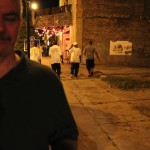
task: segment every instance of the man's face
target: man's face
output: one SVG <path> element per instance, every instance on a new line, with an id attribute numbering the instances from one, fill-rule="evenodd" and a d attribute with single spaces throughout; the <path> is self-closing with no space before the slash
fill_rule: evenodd
<path id="1" fill-rule="evenodd" d="M 15 43 L 17 39 L 18 35 L 18 33 L 20 26 L 22 18 L 21 19 L 20 12 L 20 5 L 19 0 L 0 0 L 0 57 L 8 55 L 14 50 Z"/>

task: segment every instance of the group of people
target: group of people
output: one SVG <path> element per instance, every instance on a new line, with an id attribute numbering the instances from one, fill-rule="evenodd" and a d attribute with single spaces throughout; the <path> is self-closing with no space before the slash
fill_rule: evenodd
<path id="1" fill-rule="evenodd" d="M 78 78 L 79 69 L 81 61 L 81 48 L 78 47 L 78 43 L 76 42 L 74 42 L 68 52 L 69 54 L 69 59 L 71 67 L 70 68 L 70 72 L 71 78 Z M 51 66 L 52 68 L 59 78 L 60 78 L 61 70 L 61 61 L 63 64 L 63 57 L 61 48 L 57 45 L 57 41 L 51 48 L 50 46 L 49 55 L 51 58 Z M 93 71 L 95 66 L 94 57 L 95 54 L 99 62 L 100 60 L 97 50 L 92 46 L 93 42 L 91 41 L 90 40 L 88 44 L 84 49 L 83 54 L 86 58 L 86 67 L 88 71 L 88 77 L 92 77 L 94 75 Z"/>

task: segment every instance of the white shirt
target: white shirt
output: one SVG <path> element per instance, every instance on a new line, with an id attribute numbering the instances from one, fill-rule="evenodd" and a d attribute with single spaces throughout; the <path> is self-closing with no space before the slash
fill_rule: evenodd
<path id="1" fill-rule="evenodd" d="M 30 48 L 30 59 L 36 61 L 36 62 L 40 62 L 42 56 L 42 52 L 40 48 L 33 46 L 35 47 Z"/>
<path id="2" fill-rule="evenodd" d="M 57 63 L 61 63 L 61 57 L 60 56 L 62 55 L 62 51 L 61 48 L 57 45 L 53 45 L 53 46 L 49 48 L 49 55 L 51 58 L 51 64 Z"/>
<path id="3" fill-rule="evenodd" d="M 71 62 L 75 62 L 80 63 L 81 49 L 79 48 L 73 47 L 69 50 L 70 56 L 70 60 Z"/>

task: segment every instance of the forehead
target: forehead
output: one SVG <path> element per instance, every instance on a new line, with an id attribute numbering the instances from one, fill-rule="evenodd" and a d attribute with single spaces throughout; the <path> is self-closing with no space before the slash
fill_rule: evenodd
<path id="1" fill-rule="evenodd" d="M 19 13 L 20 11 L 20 2 L 19 1 L 21 0 L 0 0 L 0 15 L 2 15 L 4 13 L 14 12 Z"/>

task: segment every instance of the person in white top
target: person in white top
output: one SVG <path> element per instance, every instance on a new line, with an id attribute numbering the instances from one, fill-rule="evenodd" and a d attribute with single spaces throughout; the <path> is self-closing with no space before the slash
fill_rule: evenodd
<path id="1" fill-rule="evenodd" d="M 30 49 L 30 59 L 37 62 L 41 63 L 42 55 L 42 51 L 40 47 L 38 45 L 37 47 L 37 42 L 34 42 L 34 46 L 31 48 Z"/>
<path id="2" fill-rule="evenodd" d="M 69 51 L 70 56 L 71 68 L 71 72 L 70 72 L 71 74 L 71 78 L 75 77 L 78 78 L 79 66 L 79 65 L 81 62 L 81 50 L 78 46 L 78 44 L 79 43 L 75 42 L 74 41 L 73 46 Z"/>
<path id="3" fill-rule="evenodd" d="M 51 66 L 52 68 L 59 78 L 60 78 L 61 70 L 61 63 L 63 63 L 63 60 L 62 51 L 60 47 L 60 46 L 57 45 L 57 41 L 55 41 L 53 47 L 52 45 L 49 49 L 49 55 L 51 58 Z"/>

